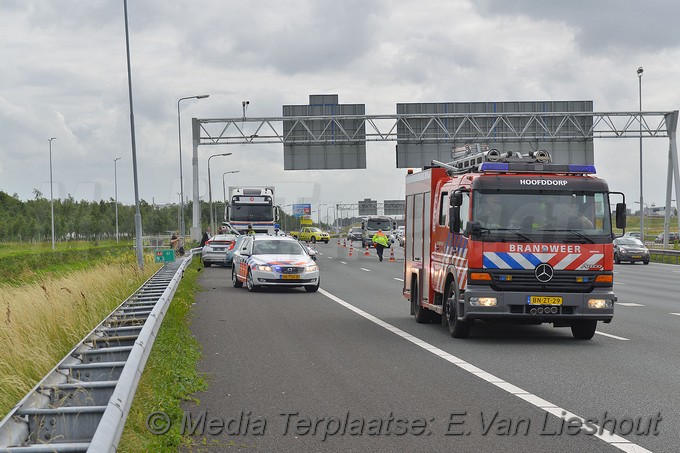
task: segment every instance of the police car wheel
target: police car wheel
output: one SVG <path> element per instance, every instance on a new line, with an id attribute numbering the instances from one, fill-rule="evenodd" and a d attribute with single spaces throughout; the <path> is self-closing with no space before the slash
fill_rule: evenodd
<path id="1" fill-rule="evenodd" d="M 312 286 L 308 285 L 304 286 L 305 291 L 309 293 L 317 292 L 319 288 L 319 284 L 318 284 L 314 286 Z"/>
<path id="2" fill-rule="evenodd" d="M 237 288 L 241 288 L 243 285 L 244 284 L 240 281 L 238 279 L 236 271 L 233 267 L 232 270 L 232 281 L 233 287 Z"/>
<path id="3" fill-rule="evenodd" d="M 255 286 L 253 278 L 252 273 L 249 269 L 246 280 L 246 284 L 248 291 L 253 292 L 257 291 L 259 286 Z"/>

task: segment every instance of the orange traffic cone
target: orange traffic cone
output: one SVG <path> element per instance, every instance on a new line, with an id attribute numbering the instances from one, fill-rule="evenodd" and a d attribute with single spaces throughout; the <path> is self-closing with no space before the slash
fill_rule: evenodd
<path id="1" fill-rule="evenodd" d="M 347 242 L 346 244 L 347 240 L 345 238 L 343 241 L 343 245 L 341 245 L 345 248 L 347 248 Z"/>
<path id="2" fill-rule="evenodd" d="M 395 260 L 394 249 L 392 248 L 390 248 L 390 256 L 388 261 L 393 262 L 397 261 Z"/>
<path id="3" fill-rule="evenodd" d="M 349 252 L 348 256 L 352 256 L 353 254 L 353 244 L 351 241 L 350 244 Z"/>
<path id="4" fill-rule="evenodd" d="M 370 256 L 369 247 L 367 243 L 365 246 L 365 249 L 364 256 Z"/>

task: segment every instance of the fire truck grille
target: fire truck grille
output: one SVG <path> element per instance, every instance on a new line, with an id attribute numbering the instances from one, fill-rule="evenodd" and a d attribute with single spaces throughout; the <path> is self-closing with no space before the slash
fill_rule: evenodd
<path id="1" fill-rule="evenodd" d="M 553 277 L 550 281 L 543 283 L 538 280 L 535 275 L 533 270 L 528 270 L 524 271 L 495 271 L 491 273 L 493 280 L 493 289 L 499 291 L 530 291 L 553 292 L 590 292 L 595 287 L 594 282 L 597 272 L 563 271 L 555 271 Z"/>

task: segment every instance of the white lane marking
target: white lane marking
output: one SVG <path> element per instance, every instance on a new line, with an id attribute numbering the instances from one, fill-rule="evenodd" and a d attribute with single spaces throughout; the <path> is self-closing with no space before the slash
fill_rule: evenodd
<path id="1" fill-rule="evenodd" d="M 329 256 L 328 255 L 328 259 L 333 259 L 333 257 Z"/>
<path id="2" fill-rule="evenodd" d="M 403 282 L 404 280 L 400 278 L 394 278 L 395 280 Z"/>
<path id="3" fill-rule="evenodd" d="M 669 313 L 672 315 L 680 316 L 680 313 Z"/>
<path id="4" fill-rule="evenodd" d="M 610 334 L 605 333 L 596 331 L 595 333 L 600 335 L 616 339 L 624 341 L 630 341 L 629 339 L 617 336 Z"/>
<path id="5" fill-rule="evenodd" d="M 634 303 L 628 303 L 618 302 L 620 303 L 616 303 L 616 305 L 626 306 L 631 307 L 638 307 L 645 306 L 644 304 Z"/>
<path id="6" fill-rule="evenodd" d="M 589 424 L 597 428 L 596 432 L 592 435 L 625 452 L 650 453 L 652 452 L 619 436 L 611 433 L 598 425 L 592 423 L 592 420 L 587 420 L 503 380 L 469 363 L 398 328 L 360 309 L 320 288 L 319 292 L 330 299 L 370 321 L 439 357 L 517 397 L 563 420 L 579 419 L 583 425 Z"/>
<path id="7" fill-rule="evenodd" d="M 364 271 L 368 272 L 372 271 L 369 269 L 363 268 L 359 268 Z"/>
<path id="8" fill-rule="evenodd" d="M 617 282 L 615 280 L 614 284 L 617 285 L 625 285 L 625 283 Z"/>
<path id="9" fill-rule="evenodd" d="M 341 261 L 342 264 L 347 264 L 347 262 Z"/>

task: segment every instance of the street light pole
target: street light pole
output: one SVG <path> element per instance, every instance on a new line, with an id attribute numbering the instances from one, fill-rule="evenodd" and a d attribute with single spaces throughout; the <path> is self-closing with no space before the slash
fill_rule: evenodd
<path id="1" fill-rule="evenodd" d="M 180 220 L 180 245 L 184 245 L 185 232 L 184 209 L 183 179 L 182 151 L 181 146 L 181 132 L 180 109 L 180 103 L 182 100 L 193 99 L 203 99 L 209 97 L 209 95 L 196 95 L 194 96 L 183 97 L 178 100 L 177 105 L 178 129 L 179 157 L 180 179 L 180 207 L 181 211 Z"/>
<path id="2" fill-rule="evenodd" d="M 643 244 L 644 242 L 644 214 L 643 191 L 643 166 L 642 143 L 642 98 L 641 83 L 643 72 L 643 67 L 638 67 L 637 72 L 639 83 L 639 100 L 640 122 L 639 152 L 640 180 L 640 231 Z"/>
<path id="3" fill-rule="evenodd" d="M 114 158 L 114 182 L 115 204 L 115 215 L 116 237 L 116 242 L 119 242 L 119 231 L 118 216 L 117 181 L 117 161 L 121 159 L 121 157 L 117 157 L 119 158 Z"/>
<path id="4" fill-rule="evenodd" d="M 52 249 L 55 250 L 55 236 L 54 217 L 53 194 L 53 189 L 52 156 L 52 140 L 56 139 L 56 137 L 48 138 L 49 146 L 50 182 L 50 194 L 51 216 L 51 227 L 52 245 Z"/>
<path id="5" fill-rule="evenodd" d="M 208 178 L 209 198 L 210 220 L 210 226 L 213 232 L 215 229 L 212 203 L 211 184 L 210 160 L 214 157 L 223 156 L 228 156 L 233 153 L 222 153 L 220 154 L 211 155 L 208 159 L 207 170 L 208 168 Z"/>
<path id="6" fill-rule="evenodd" d="M 239 170 L 235 170 L 233 171 L 227 171 L 223 173 L 223 191 L 224 205 L 226 210 L 227 203 L 226 194 L 226 189 L 225 176 L 228 174 L 233 174 L 241 172 Z M 229 220 L 225 218 L 225 222 L 227 220 Z"/>

